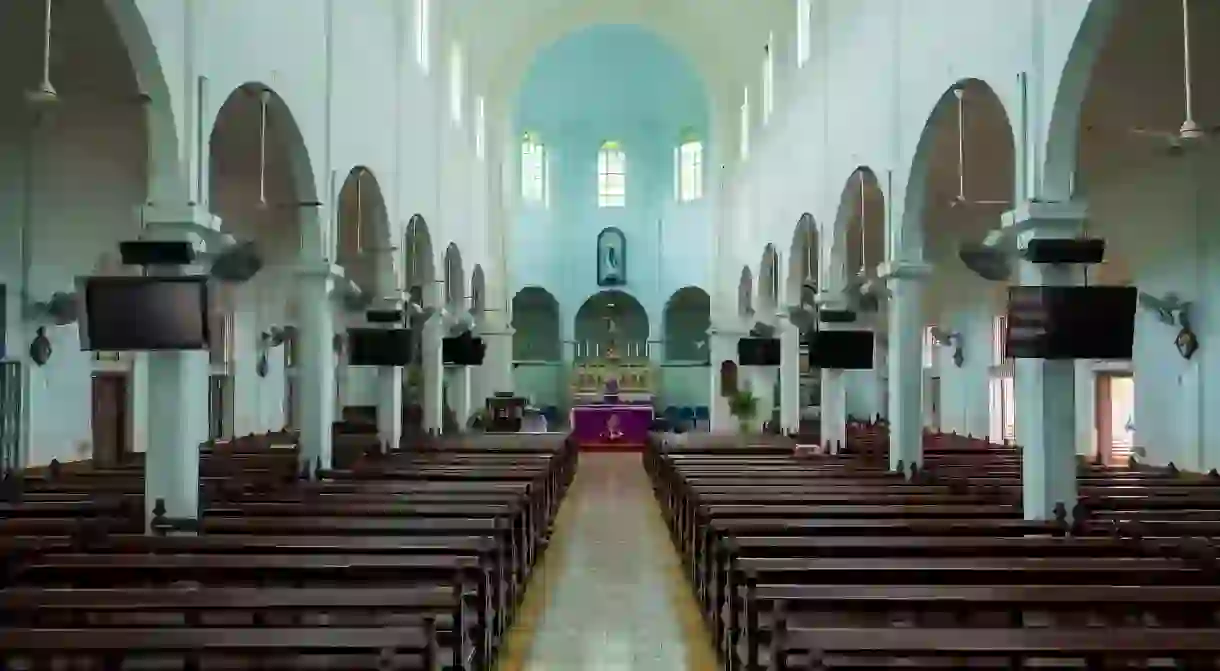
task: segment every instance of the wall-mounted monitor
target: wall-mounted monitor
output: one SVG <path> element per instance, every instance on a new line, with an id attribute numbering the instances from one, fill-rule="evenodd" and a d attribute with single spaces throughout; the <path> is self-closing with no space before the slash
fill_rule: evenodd
<path id="1" fill-rule="evenodd" d="M 1092 287 L 1072 286 L 1015 286 L 1009 288 L 1006 324 L 1005 356 L 1009 358 L 1130 360 L 1132 356 L 1137 292 L 1135 287 L 1096 286 Z"/>
<path id="2" fill-rule="evenodd" d="M 738 339 L 738 361 L 741 366 L 779 366 L 781 359 L 780 339 L 774 338 L 763 338 L 750 337 Z"/>
<path id="3" fill-rule="evenodd" d="M 393 328 L 353 328 L 348 330 L 347 348 L 349 366 L 391 367 L 406 366 L 412 364 L 412 333 L 409 329 Z"/>
<path id="4" fill-rule="evenodd" d="M 205 350 L 210 347 L 210 294 L 208 278 L 203 276 L 125 277 L 86 277 L 77 279 L 77 295 L 81 305 L 79 329 L 82 350 L 87 351 L 162 351 Z"/>
<path id="5" fill-rule="evenodd" d="M 874 368 L 874 333 L 869 330 L 820 330 L 809 335 L 809 358 L 811 367 L 836 370 L 865 370 Z"/>
<path id="6" fill-rule="evenodd" d="M 468 333 L 459 336 L 442 339 L 442 357 L 443 363 L 459 366 L 482 366 L 485 355 L 486 347 L 484 341 L 480 338 L 473 337 Z"/>

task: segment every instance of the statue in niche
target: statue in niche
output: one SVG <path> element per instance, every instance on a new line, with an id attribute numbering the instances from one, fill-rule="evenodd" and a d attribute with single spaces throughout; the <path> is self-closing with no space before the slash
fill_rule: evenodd
<path id="1" fill-rule="evenodd" d="M 626 265 L 626 250 L 625 237 L 621 230 L 611 226 L 601 231 L 597 238 L 597 284 L 602 287 L 621 286 L 627 284 Z"/>

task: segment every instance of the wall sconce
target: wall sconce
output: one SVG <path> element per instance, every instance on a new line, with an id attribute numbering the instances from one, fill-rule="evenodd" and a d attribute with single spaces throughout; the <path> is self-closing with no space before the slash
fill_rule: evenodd
<path id="1" fill-rule="evenodd" d="M 956 367 L 961 368 L 964 363 L 963 338 L 961 333 L 957 332 L 952 332 L 939 327 L 932 327 L 931 331 L 932 337 L 936 345 L 944 347 L 949 347 L 953 348 L 952 361 Z"/>

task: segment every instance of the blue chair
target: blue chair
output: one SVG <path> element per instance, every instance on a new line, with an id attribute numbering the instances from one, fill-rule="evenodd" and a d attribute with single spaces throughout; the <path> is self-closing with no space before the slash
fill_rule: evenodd
<path id="1" fill-rule="evenodd" d="M 677 406 L 670 405 L 665 408 L 663 415 L 666 420 L 667 421 L 672 424 L 679 420 L 680 416 L 680 412 Z"/>
<path id="2" fill-rule="evenodd" d="M 695 425 L 702 428 L 710 426 L 710 410 L 708 406 L 697 406 L 694 408 L 695 416 Z"/>
<path id="3" fill-rule="evenodd" d="M 695 418 L 695 413 L 693 408 L 689 406 L 685 406 L 680 409 L 680 419 L 685 422 L 693 422 Z"/>

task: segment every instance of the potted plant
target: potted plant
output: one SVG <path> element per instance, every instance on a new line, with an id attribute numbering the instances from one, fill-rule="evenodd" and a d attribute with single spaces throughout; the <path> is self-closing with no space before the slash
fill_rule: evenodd
<path id="1" fill-rule="evenodd" d="M 729 409 L 731 414 L 738 419 L 742 433 L 750 432 L 758 412 L 758 399 L 751 391 L 741 390 L 732 395 L 729 399 Z"/>

